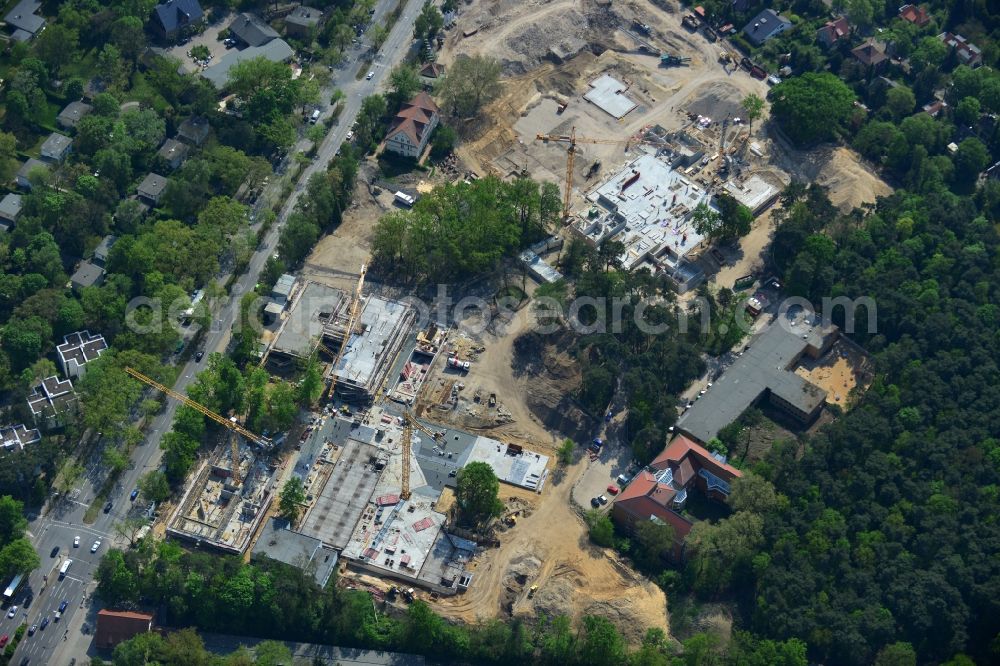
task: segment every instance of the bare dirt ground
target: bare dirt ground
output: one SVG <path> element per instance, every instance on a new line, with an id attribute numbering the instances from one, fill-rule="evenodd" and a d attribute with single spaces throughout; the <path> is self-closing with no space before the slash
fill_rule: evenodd
<path id="1" fill-rule="evenodd" d="M 506 75 L 502 96 L 487 107 L 481 123 L 463 128 L 467 137 L 458 152 L 473 170 L 506 176 L 525 167 L 534 178 L 564 183 L 566 155 L 564 144 L 545 144 L 535 139 L 535 134 L 566 134 L 575 127 L 579 136 L 621 140 L 621 145 L 579 145 L 574 182 L 574 201 L 579 204 L 579 197 L 632 156 L 625 143 L 655 124 L 670 131 L 684 128 L 711 147 L 719 142 L 717 127 L 704 133 L 693 126 L 687 114 L 706 115 L 716 121 L 741 116 L 740 100 L 749 92 L 765 97 L 769 88 L 740 69 L 717 62 L 724 42 L 709 43 L 701 34 L 692 34 L 681 27 L 679 10 L 665 11 L 644 0 L 611 5 L 588 0 L 516 3 L 512 0 L 483 0 L 464 8 L 441 53 L 441 62 L 448 64 L 459 54 L 486 54 L 500 59 Z M 748 157 L 752 168 L 778 167 L 795 179 L 826 185 L 835 204 L 848 209 L 892 192 L 851 150 L 841 147 L 826 147 L 804 152 L 776 143 L 763 122 L 750 138 L 761 148 L 761 157 Z M 618 121 L 582 98 L 590 82 L 605 72 L 624 82 L 637 108 Z M 642 51 L 630 30 L 633 19 L 651 26 L 651 34 L 643 39 L 662 51 L 691 57 L 690 67 L 659 68 L 657 56 Z M 601 165 L 587 180 L 587 171 L 597 162 Z M 476 34 L 463 39 L 463 31 L 478 29 Z M 559 103 L 567 104 L 564 111 L 558 112 Z"/>
<path id="2" fill-rule="evenodd" d="M 586 527 L 570 503 L 570 490 L 586 468 L 583 462 L 570 468 L 560 483 L 547 487 L 536 509 L 518 521 L 517 526 L 501 537 L 501 547 L 484 552 L 476 561 L 472 586 L 465 594 L 436 602 L 436 610 L 447 617 L 468 622 L 476 622 L 499 616 L 531 616 L 543 612 L 552 615 L 566 614 L 575 620 L 587 614 L 602 615 L 615 623 L 632 643 L 638 642 L 647 627 L 657 627 L 668 630 L 666 600 L 661 589 L 634 573 L 617 559 L 613 552 L 600 549 L 589 543 Z M 532 585 L 539 586 L 532 599 L 527 598 Z M 505 499 L 511 489 L 504 486 L 501 492 Z"/>
<path id="3" fill-rule="evenodd" d="M 363 166 L 356 183 L 351 206 L 345 213 L 341 224 L 331 233 L 321 238 L 307 258 L 302 271 L 304 277 L 336 287 L 354 288 L 361 265 L 369 262 L 371 254 L 371 238 L 378 219 L 392 208 L 392 194 L 383 192 L 380 196 L 374 196 L 370 193 L 367 181 L 371 167 Z"/>
<path id="4" fill-rule="evenodd" d="M 870 359 L 861 349 L 841 339 L 836 343 L 829 353 L 815 361 L 805 358 L 796 370 L 797 373 L 828 392 L 826 403 L 836 404 L 844 408 L 848 407 L 852 391 L 859 387 L 863 391 L 870 385 L 872 371 Z"/>
<path id="5" fill-rule="evenodd" d="M 451 369 L 440 359 L 431 369 L 418 398 L 416 412 L 432 419 L 507 440 L 530 445 L 533 449 L 552 454 L 562 441 L 560 432 L 572 434 L 575 427 L 588 424 L 589 419 L 582 413 L 575 413 L 566 396 L 572 394 L 579 384 L 579 371 L 564 349 L 558 349 L 554 342 L 529 333 L 535 321 L 530 304 L 519 309 L 505 325 L 473 335 L 453 333 L 449 340 L 449 352 L 473 363 L 469 373 L 460 374 Z M 460 383 L 463 387 L 459 392 L 457 406 L 446 410 L 438 408 L 450 392 L 450 386 Z M 463 323 L 477 330 L 480 321 L 469 318 Z M 497 407 L 488 407 L 491 393 L 497 397 Z"/>

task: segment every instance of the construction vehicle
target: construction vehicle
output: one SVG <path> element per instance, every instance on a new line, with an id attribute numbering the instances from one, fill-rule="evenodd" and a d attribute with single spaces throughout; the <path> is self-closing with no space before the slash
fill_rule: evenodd
<path id="1" fill-rule="evenodd" d="M 577 136 L 574 125 L 569 134 L 565 135 L 536 134 L 536 139 L 547 143 L 551 141 L 569 144 L 567 151 L 567 163 L 564 196 L 563 201 L 563 222 L 568 223 L 570 215 L 569 206 L 574 177 L 573 172 L 578 143 L 613 145 L 624 145 L 627 151 L 632 144 L 643 144 L 660 145 L 659 142 L 640 139 L 621 140 L 617 139 L 600 139 Z"/>
<path id="2" fill-rule="evenodd" d="M 533 598 L 538 589 L 538 585 L 537 584 L 530 586 L 527 598 L 529 599 Z"/>
<path id="3" fill-rule="evenodd" d="M 461 360 L 456 356 L 450 356 L 447 361 L 448 366 L 454 369 L 464 372 L 468 372 L 471 367 L 471 363 L 465 359 L 465 361 Z"/>
<path id="4" fill-rule="evenodd" d="M 124 369 L 127 374 L 191 408 L 230 430 L 232 434 L 230 443 L 232 459 L 232 475 L 233 485 L 238 485 L 240 482 L 238 441 L 235 435 L 240 435 L 263 448 L 270 448 L 270 441 L 246 429 L 238 423 L 236 417 L 227 418 L 216 413 L 197 402 L 177 392 L 130 367 L 126 366 Z"/>
<path id="5" fill-rule="evenodd" d="M 660 55 L 660 65 L 663 67 L 673 67 L 688 66 L 691 60 L 689 57 L 680 56 L 672 54 L 664 53 Z"/>

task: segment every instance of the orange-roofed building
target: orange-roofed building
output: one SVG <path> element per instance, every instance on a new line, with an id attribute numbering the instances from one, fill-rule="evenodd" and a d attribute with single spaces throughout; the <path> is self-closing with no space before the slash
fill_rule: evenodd
<path id="1" fill-rule="evenodd" d="M 393 120 L 385 140 L 385 149 L 401 155 L 416 158 L 422 154 L 428 143 L 431 135 L 438 124 L 440 111 L 438 107 L 427 93 L 421 91 L 408 103 L 404 104 Z"/>
<path id="2" fill-rule="evenodd" d="M 930 17 L 925 7 L 911 4 L 907 4 L 900 7 L 898 14 L 899 18 L 920 27 L 926 26 L 930 21 Z"/>
<path id="3" fill-rule="evenodd" d="M 731 482 L 741 476 L 741 472 L 727 463 L 724 457 L 713 454 L 692 440 L 678 434 L 648 468 L 637 474 L 615 500 L 612 510 L 612 518 L 623 530 L 632 531 L 639 522 L 652 520 L 671 526 L 674 531 L 674 544 L 673 557 L 678 560 L 683 557 L 684 542 L 694 524 L 681 513 L 690 489 L 696 487 L 709 498 L 725 502 L 731 491 Z"/>
<path id="4" fill-rule="evenodd" d="M 98 611 L 95 640 L 95 646 L 99 649 L 109 649 L 139 634 L 151 631 L 154 616 L 149 613 L 126 611 L 112 611 L 105 609 Z"/>

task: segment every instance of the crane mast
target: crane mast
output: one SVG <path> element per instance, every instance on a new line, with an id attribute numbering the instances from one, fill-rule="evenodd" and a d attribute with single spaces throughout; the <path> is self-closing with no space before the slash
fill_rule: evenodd
<path id="1" fill-rule="evenodd" d="M 237 435 L 241 435 L 256 444 L 265 447 L 270 445 L 270 441 L 246 429 L 237 422 L 235 417 L 227 418 L 211 410 L 197 402 L 177 392 L 130 367 L 126 366 L 123 370 L 130 376 L 158 390 L 209 418 L 228 429 L 231 433 L 232 476 L 234 485 L 238 485 L 241 481 L 239 467 L 239 453 Z"/>

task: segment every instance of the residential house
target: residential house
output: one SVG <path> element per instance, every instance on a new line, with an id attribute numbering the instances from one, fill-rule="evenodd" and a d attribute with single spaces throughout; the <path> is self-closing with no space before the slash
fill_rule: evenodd
<path id="1" fill-rule="evenodd" d="M 638 523 L 651 520 L 670 526 L 674 532 L 674 559 L 682 559 L 684 542 L 693 524 L 681 511 L 687 502 L 689 492 L 695 488 L 710 499 L 724 502 L 728 500 L 732 482 L 742 476 L 741 472 L 727 463 L 724 456 L 712 453 L 684 435 L 677 435 L 669 444 L 650 464 L 647 469 L 640 472 L 616 498 L 612 510 L 612 517 L 618 525 L 627 531 L 632 531 Z"/>
<path id="2" fill-rule="evenodd" d="M 155 6 L 153 11 L 152 28 L 157 35 L 166 40 L 172 40 L 179 36 L 183 31 L 196 25 L 203 19 L 204 13 L 197 0 L 169 0 Z"/>
<path id="3" fill-rule="evenodd" d="M 899 8 L 898 17 L 903 20 L 919 27 L 925 27 L 930 21 L 930 16 L 925 7 L 911 4 L 906 4 Z"/>
<path id="4" fill-rule="evenodd" d="M 959 63 L 967 66 L 971 68 L 979 68 L 982 64 L 982 53 L 980 48 L 976 46 L 960 35 L 948 32 L 944 32 L 938 36 L 945 44 L 955 51 Z"/>
<path id="5" fill-rule="evenodd" d="M 229 73 L 231 69 L 241 62 L 262 57 L 272 62 L 287 62 L 292 59 L 294 52 L 290 45 L 282 39 L 274 39 L 261 46 L 251 46 L 239 51 L 231 51 L 225 55 L 215 64 L 201 71 L 201 75 L 208 80 L 221 92 L 229 84 Z"/>
<path id="6" fill-rule="evenodd" d="M 94 263 L 102 267 L 106 265 L 111 249 L 117 240 L 117 237 L 113 235 L 106 235 L 101 241 L 95 250 L 92 259 Z"/>
<path id="7" fill-rule="evenodd" d="M 425 149 L 434 130 L 438 126 L 440 110 L 427 93 L 421 91 L 408 103 L 404 104 L 393 120 L 385 140 L 385 149 L 407 157 L 419 157 Z"/>
<path id="8" fill-rule="evenodd" d="M 444 75 L 444 66 L 436 62 L 427 62 L 419 71 L 419 77 L 425 88 L 429 90 L 434 86 L 438 79 Z"/>
<path id="9" fill-rule="evenodd" d="M 759 46 L 775 36 L 787 30 L 793 24 L 785 17 L 780 15 L 773 10 L 769 8 L 761 12 L 747 23 L 743 30 L 748 39 L 755 45 Z"/>
<path id="10" fill-rule="evenodd" d="M 7 193 L 0 202 L 0 230 L 8 231 L 13 227 L 21 213 L 23 205 L 21 194 Z"/>
<path id="11" fill-rule="evenodd" d="M 211 132 L 211 128 L 207 118 L 200 116 L 191 116 L 183 121 L 178 127 L 176 137 L 180 140 L 194 147 L 200 147 L 207 139 Z"/>
<path id="12" fill-rule="evenodd" d="M 72 141 L 68 136 L 53 132 L 43 143 L 40 150 L 40 155 L 42 159 L 53 163 L 60 163 L 66 158 L 71 150 L 72 145 Z"/>
<path id="13" fill-rule="evenodd" d="M 28 396 L 27 401 L 36 423 L 46 428 L 57 427 L 65 423 L 65 416 L 75 407 L 76 397 L 71 380 L 67 379 L 63 380 L 54 375 L 44 379 L 36 386 Z"/>
<path id="14" fill-rule="evenodd" d="M 75 128 L 79 121 L 93 110 L 92 106 L 81 101 L 74 101 L 69 104 L 61 111 L 57 117 L 57 122 L 62 128 L 67 129 Z"/>
<path id="15" fill-rule="evenodd" d="M 38 429 L 29 429 L 21 423 L 17 425 L 0 427 L 0 444 L 6 451 L 22 450 L 28 445 L 40 441 L 42 437 Z"/>
<path id="16" fill-rule="evenodd" d="M 154 616 L 148 613 L 129 611 L 114 611 L 102 608 L 97 614 L 97 618 L 94 645 L 98 649 L 109 649 L 140 634 L 151 632 Z"/>
<path id="17" fill-rule="evenodd" d="M 89 260 L 83 260 L 79 264 L 70 279 L 70 287 L 75 291 L 79 293 L 84 287 L 98 286 L 103 283 L 105 272 L 102 266 L 97 265 Z"/>
<path id="18" fill-rule="evenodd" d="M 845 16 L 842 16 L 827 22 L 817 31 L 817 39 L 824 47 L 829 47 L 841 40 L 849 38 L 850 32 L 850 26 Z"/>
<path id="19" fill-rule="evenodd" d="M 138 187 L 137 193 L 139 197 L 148 203 L 153 206 L 157 205 L 161 196 L 166 188 L 168 181 L 166 177 L 153 173 L 149 173 Z"/>
<path id="20" fill-rule="evenodd" d="M 262 46 L 279 37 L 278 33 L 259 17 L 250 13 L 240 13 L 229 26 L 229 34 L 237 43 L 240 48 Z"/>
<path id="21" fill-rule="evenodd" d="M 4 16 L 4 22 L 9 30 L 11 29 L 10 36 L 13 41 L 24 42 L 30 41 L 44 29 L 46 22 L 44 18 L 37 13 L 40 9 L 42 3 L 38 0 L 21 0 Z"/>
<path id="22" fill-rule="evenodd" d="M 879 71 L 888 59 L 888 57 L 879 45 L 872 40 L 869 40 L 851 51 L 854 58 L 869 71 Z"/>
<path id="23" fill-rule="evenodd" d="M 29 158 L 20 168 L 16 175 L 16 182 L 19 187 L 30 190 L 32 186 L 30 179 L 30 175 L 37 171 L 44 171 L 49 172 L 50 166 L 44 162 L 34 158 Z"/>
<path id="24" fill-rule="evenodd" d="M 932 101 L 922 107 L 922 111 L 933 117 L 937 117 L 944 109 L 948 108 L 948 104 L 944 101 L 939 99 Z"/>
<path id="25" fill-rule="evenodd" d="M 92 335 L 89 331 L 85 330 L 65 335 L 63 343 L 57 346 L 56 351 L 60 367 L 65 375 L 71 378 L 80 378 L 86 373 L 86 364 L 97 359 L 108 347 L 102 335 Z"/>
<path id="26" fill-rule="evenodd" d="M 290 12 L 284 19 L 285 29 L 287 36 L 303 39 L 308 39 L 323 20 L 323 13 L 321 10 L 303 5 L 300 5 Z"/>
<path id="27" fill-rule="evenodd" d="M 170 138 L 165 140 L 159 149 L 157 155 L 170 170 L 174 170 L 181 166 L 188 154 L 189 148 L 187 145 L 173 138 Z"/>

